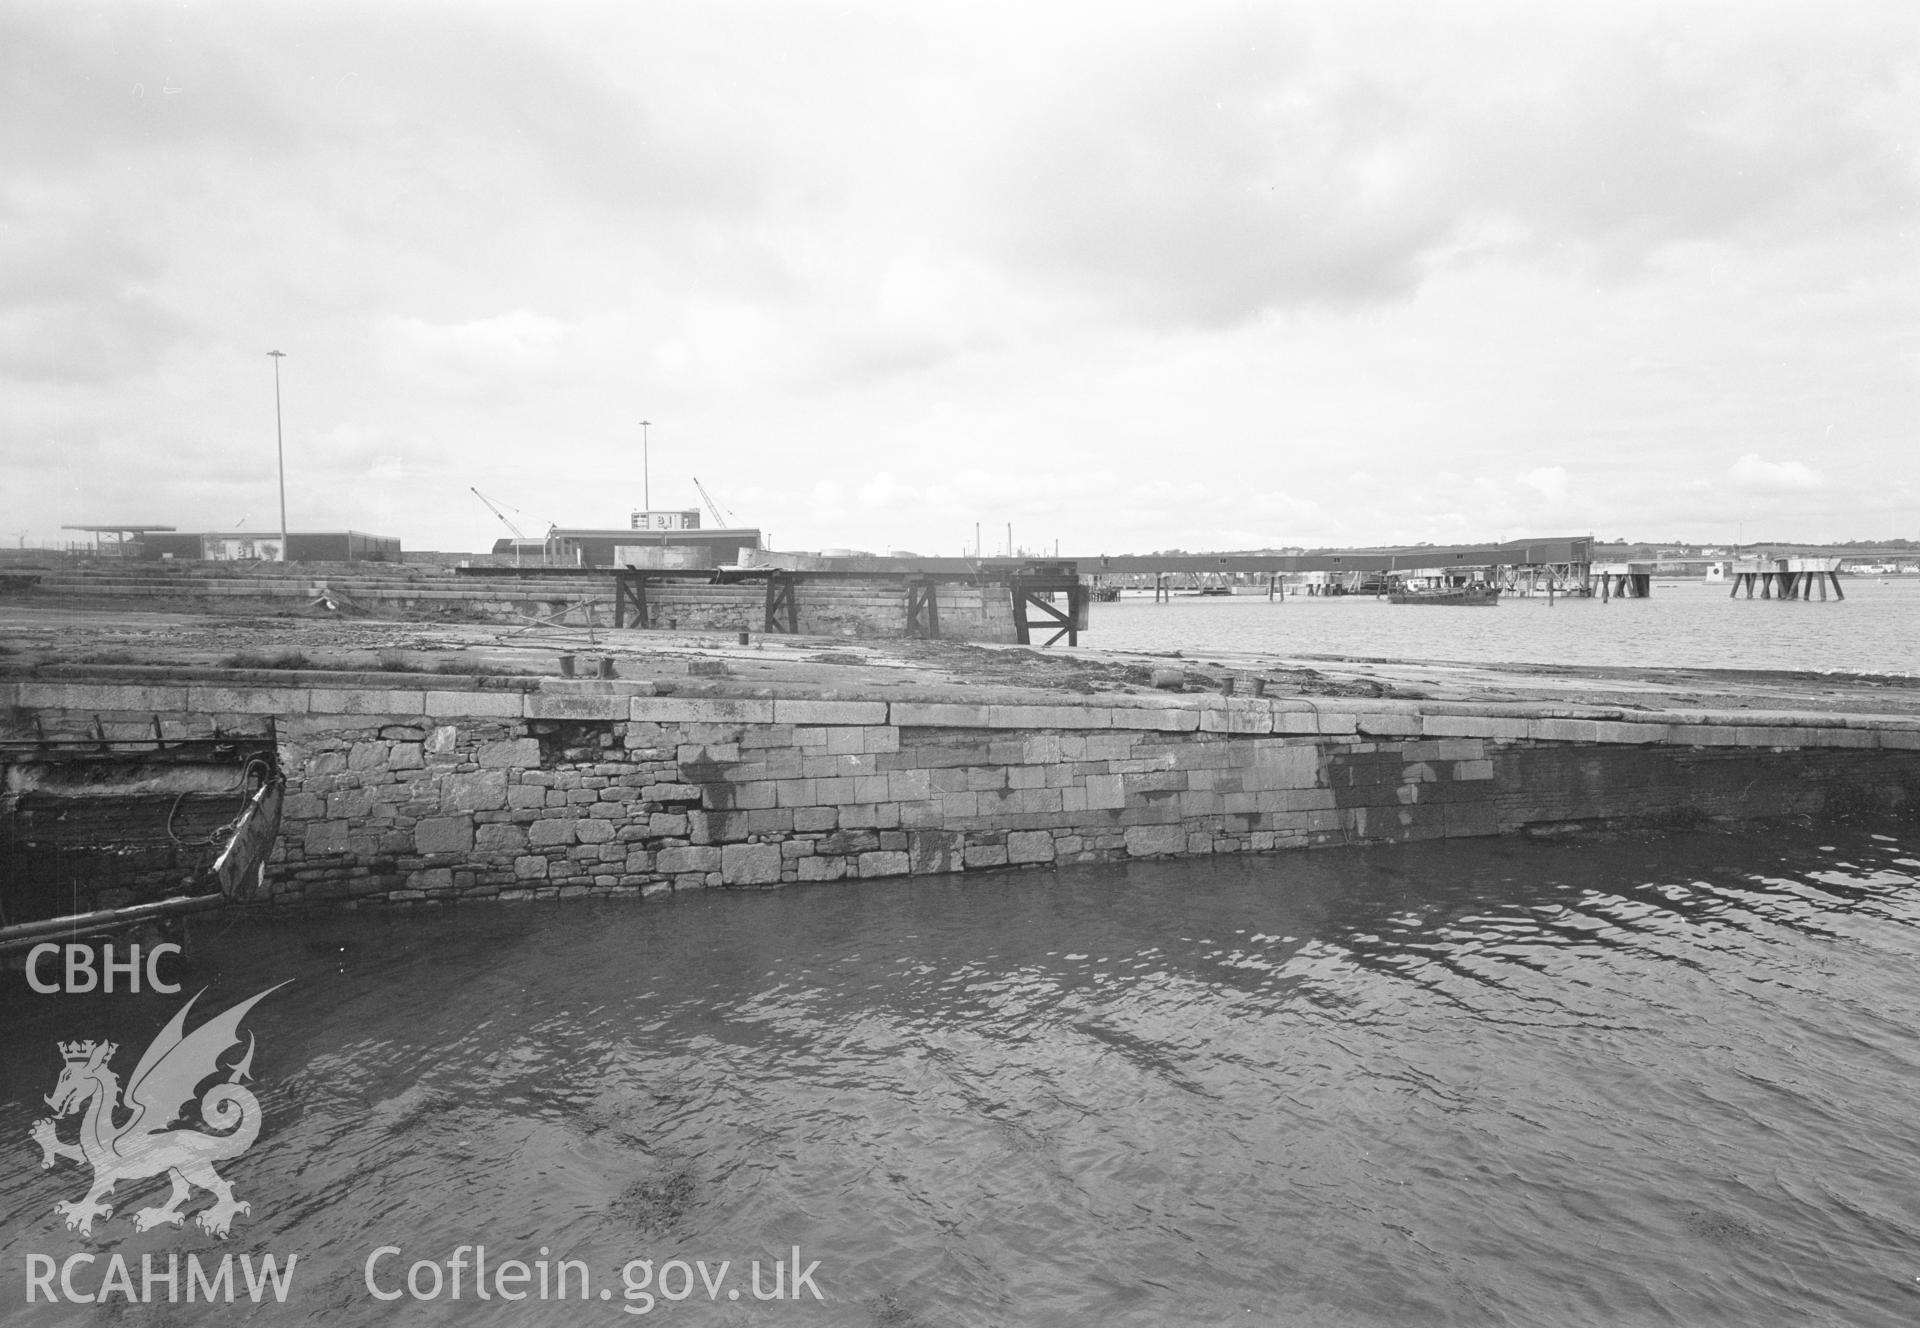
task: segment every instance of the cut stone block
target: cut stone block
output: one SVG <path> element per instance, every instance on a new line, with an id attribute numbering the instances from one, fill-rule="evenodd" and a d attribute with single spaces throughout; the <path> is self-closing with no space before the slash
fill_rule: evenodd
<path id="1" fill-rule="evenodd" d="M 721 869 L 723 882 L 727 885 L 755 885 L 778 884 L 781 874 L 782 858 L 778 844 L 730 844 L 723 847 Z"/>

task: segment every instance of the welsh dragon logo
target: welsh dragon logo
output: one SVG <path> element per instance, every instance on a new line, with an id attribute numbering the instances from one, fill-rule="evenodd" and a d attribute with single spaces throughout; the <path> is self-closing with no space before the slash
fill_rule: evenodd
<path id="1" fill-rule="evenodd" d="M 54 1206 L 68 1228 L 90 1237 L 94 1221 L 111 1219 L 113 1208 L 102 1201 L 119 1183 L 168 1174 L 173 1188 L 166 1204 L 139 1209 L 132 1218 L 137 1231 L 183 1222 L 182 1206 L 196 1187 L 212 1193 L 217 1201 L 195 1219 L 208 1234 L 225 1239 L 236 1216 L 250 1212 L 250 1204 L 235 1201 L 231 1184 L 214 1171 L 213 1163 L 241 1156 L 258 1138 L 262 1113 L 256 1096 L 238 1081 L 249 1076 L 255 1046 L 250 1033 L 245 1055 L 198 1097 L 199 1118 L 216 1133 L 175 1125 L 201 1084 L 221 1073 L 220 1058 L 239 1041 L 238 1025 L 251 1008 L 278 986 L 253 996 L 186 1033 L 184 1021 L 200 993 L 189 999 L 141 1056 L 122 1097 L 119 1079 L 109 1067 L 117 1044 L 90 1040 L 59 1044 L 65 1066 L 52 1094 L 44 1099 L 55 1115 L 35 1122 L 30 1136 L 42 1148 L 44 1169 L 61 1157 L 92 1166 L 95 1180 L 84 1198 Z M 56 1120 L 85 1110 L 76 1144 L 58 1139 Z"/>

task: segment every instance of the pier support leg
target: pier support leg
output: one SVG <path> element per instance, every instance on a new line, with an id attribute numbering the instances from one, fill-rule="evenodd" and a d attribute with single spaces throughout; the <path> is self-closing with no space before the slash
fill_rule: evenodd
<path id="1" fill-rule="evenodd" d="M 1845 596 L 1836 571 L 1829 571 L 1827 575 L 1832 584 L 1836 600 L 1844 600 Z"/>
<path id="2" fill-rule="evenodd" d="M 614 628 L 624 628 L 630 620 L 635 627 L 644 629 L 651 627 L 647 594 L 647 578 L 643 573 L 619 572 L 615 576 Z"/>
<path id="3" fill-rule="evenodd" d="M 767 581 L 763 620 L 763 632 L 770 633 L 798 634 L 798 618 L 795 600 L 795 581 L 778 570 L 771 571 Z"/>
<path id="4" fill-rule="evenodd" d="M 936 584 L 930 580 L 909 581 L 906 593 L 906 634 L 910 637 L 938 639 L 940 635 Z"/>

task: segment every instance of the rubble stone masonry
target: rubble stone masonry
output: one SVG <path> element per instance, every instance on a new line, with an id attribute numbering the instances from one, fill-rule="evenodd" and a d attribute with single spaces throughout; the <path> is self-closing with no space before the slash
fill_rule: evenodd
<path id="1" fill-rule="evenodd" d="M 648 683 L 543 680 L 512 687 L 459 687 L 430 685 L 0 682 L 0 715 L 12 733 L 198 734 L 274 722 L 289 790 L 268 889 L 276 902 L 409 901 L 664 892 L 1115 860 L 1473 836 L 1616 822 L 1685 823 L 1818 812 L 1847 799 L 1910 809 L 1920 797 L 1920 729 L 1911 718 L 1602 711 L 1570 706 L 1132 695 L 1076 697 L 998 692 L 936 700 L 651 695 Z"/>

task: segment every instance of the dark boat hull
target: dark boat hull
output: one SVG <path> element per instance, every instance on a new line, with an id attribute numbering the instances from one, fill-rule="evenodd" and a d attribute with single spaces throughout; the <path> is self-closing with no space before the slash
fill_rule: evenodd
<path id="1" fill-rule="evenodd" d="M 1497 588 L 1477 585 L 1434 590 L 1404 590 L 1389 592 L 1388 601 L 1394 604 L 1428 604 L 1450 606 L 1497 606 L 1500 592 Z"/>
<path id="2" fill-rule="evenodd" d="M 264 865 L 276 843 L 285 789 L 272 725 L 262 733 L 169 738 L 156 719 L 152 737 L 110 736 L 96 720 L 93 735 L 0 732 L 0 957 L 55 937 L 62 941 L 108 935 L 121 929 L 167 926 L 180 914 L 261 897 Z"/>

